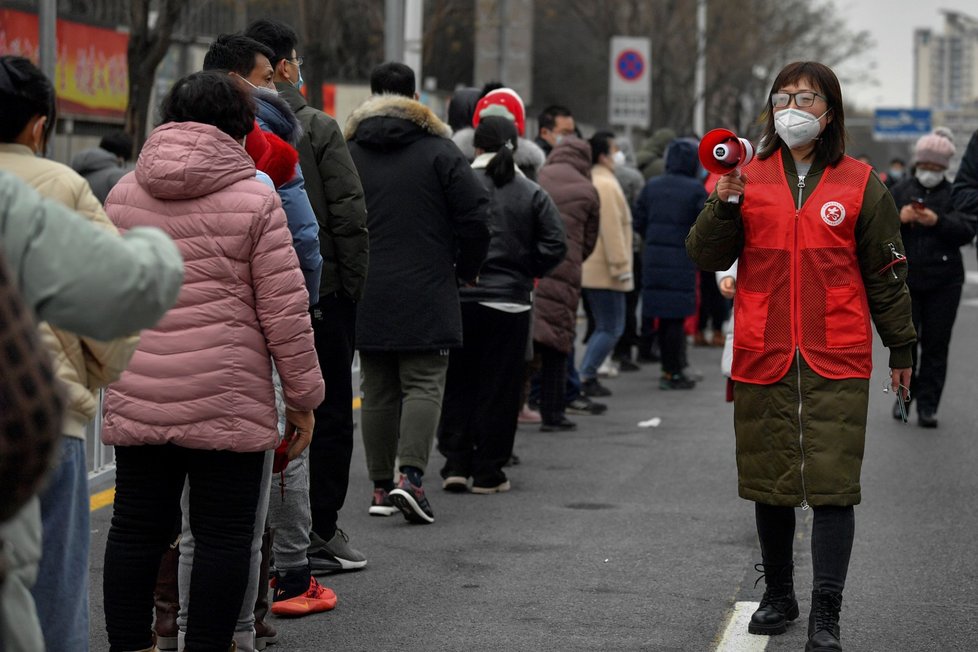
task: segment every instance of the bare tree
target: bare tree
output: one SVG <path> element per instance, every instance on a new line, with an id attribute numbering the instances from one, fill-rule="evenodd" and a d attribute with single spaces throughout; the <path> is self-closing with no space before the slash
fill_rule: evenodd
<path id="1" fill-rule="evenodd" d="M 668 126 L 682 132 L 691 131 L 693 108 L 696 100 L 694 82 L 697 44 L 696 3 L 678 0 L 612 0 L 600 4 L 586 0 L 538 0 L 537 63 L 534 77 L 537 97 L 574 90 L 575 101 L 589 103 L 581 113 L 599 122 L 607 107 L 608 38 L 615 35 L 646 36 L 651 37 L 652 128 Z M 788 62 L 801 59 L 816 60 L 835 68 L 871 46 L 868 33 L 849 31 L 832 3 L 816 5 L 807 0 L 708 0 L 706 105 L 708 125 L 732 127 L 746 133 L 756 122 L 775 74 Z M 561 83 L 547 89 L 551 78 L 561 78 Z M 849 81 L 866 82 L 865 74 Z"/>
<path id="2" fill-rule="evenodd" d="M 127 57 L 128 61 L 129 95 L 125 118 L 125 131 L 132 136 L 134 143 L 134 154 L 138 154 L 146 138 L 150 101 L 157 68 L 169 49 L 172 34 L 183 10 L 189 4 L 188 0 L 130 0 L 130 31 Z M 151 27 L 150 18 L 155 3 L 155 22 Z"/>

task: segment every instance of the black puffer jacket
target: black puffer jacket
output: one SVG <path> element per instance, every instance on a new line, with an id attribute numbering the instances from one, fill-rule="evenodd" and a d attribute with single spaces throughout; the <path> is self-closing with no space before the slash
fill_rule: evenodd
<path id="1" fill-rule="evenodd" d="M 510 183 L 497 188 L 489 176 L 484 173 L 483 158 L 475 162 L 476 173 L 490 193 L 490 227 L 492 235 L 488 253 L 475 286 L 461 288 L 461 301 L 500 301 L 530 304 L 534 278 L 543 277 L 562 261 L 567 252 L 566 236 L 560 214 L 550 197 L 539 185 L 518 174 Z"/>
<path id="2" fill-rule="evenodd" d="M 931 228 L 918 224 L 902 224 L 901 233 L 908 261 L 908 272 L 907 285 L 912 290 L 926 290 L 964 282 L 964 269 L 960 247 L 974 239 L 977 215 L 953 210 L 951 203 L 951 183 L 945 180 L 933 189 L 926 188 L 912 175 L 894 186 L 891 191 L 898 210 L 918 199 L 922 199 L 926 207 L 935 212 L 939 219 Z"/>
<path id="3" fill-rule="evenodd" d="M 952 202 L 955 210 L 966 213 L 974 217 L 978 217 L 978 129 L 973 134 L 963 156 L 952 187 Z"/>
<path id="4" fill-rule="evenodd" d="M 357 308 L 357 348 L 367 351 L 429 351 L 462 346 L 462 329 L 457 282 L 475 280 L 489 247 L 488 192 L 451 139 L 451 130 L 424 105 L 403 96 L 384 95 L 371 97 L 350 116 L 345 131 L 351 155 L 359 173 L 367 205 L 370 259 L 364 294 Z"/>

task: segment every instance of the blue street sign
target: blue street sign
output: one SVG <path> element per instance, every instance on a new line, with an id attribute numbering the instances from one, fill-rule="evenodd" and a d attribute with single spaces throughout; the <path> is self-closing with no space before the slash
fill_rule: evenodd
<path id="1" fill-rule="evenodd" d="M 932 131 L 932 111 L 928 109 L 875 109 L 873 135 L 874 140 L 916 140 Z"/>

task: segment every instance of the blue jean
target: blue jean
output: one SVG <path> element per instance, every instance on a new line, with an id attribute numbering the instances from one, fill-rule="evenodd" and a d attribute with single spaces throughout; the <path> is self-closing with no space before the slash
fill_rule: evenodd
<path id="1" fill-rule="evenodd" d="M 591 308 L 595 322 L 595 330 L 590 339 L 581 364 L 580 377 L 586 381 L 596 378 L 598 368 L 613 349 L 624 331 L 625 319 L 625 293 L 612 290 L 585 288 L 583 291 Z"/>
<path id="2" fill-rule="evenodd" d="M 89 583 L 90 511 L 85 446 L 85 442 L 79 438 L 63 436 L 61 457 L 40 497 L 42 528 L 42 550 L 37 579 L 32 591 L 48 652 L 86 652 L 89 648 Z"/>

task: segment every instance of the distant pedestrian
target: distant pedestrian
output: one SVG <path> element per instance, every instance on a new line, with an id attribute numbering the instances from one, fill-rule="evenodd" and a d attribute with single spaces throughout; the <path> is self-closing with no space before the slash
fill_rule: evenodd
<path id="1" fill-rule="evenodd" d="M 562 142 L 565 137 L 578 135 L 575 128 L 575 122 L 572 114 L 568 108 L 558 105 L 549 105 L 538 115 L 538 134 L 534 142 L 539 146 L 548 157 L 554 148 Z"/>
<path id="2" fill-rule="evenodd" d="M 687 317 L 696 313 L 696 280 L 698 272 L 686 253 L 684 240 L 707 198 L 706 192 L 698 177 L 699 166 L 696 141 L 689 139 L 676 139 L 668 146 L 665 159 L 665 174 L 650 179 L 639 198 L 635 218 L 635 229 L 644 236 L 642 316 L 646 320 L 658 319 L 658 337 L 662 359 L 662 373 L 659 384 L 660 389 L 692 389 L 696 381 L 684 374 L 686 338 L 684 324 Z"/>
<path id="3" fill-rule="evenodd" d="M 800 613 L 793 582 L 796 507 L 814 510 L 812 539 L 813 585 L 806 651 L 841 651 L 839 617 L 855 530 L 853 506 L 861 501 L 860 475 L 869 398 L 873 340 L 870 317 L 890 352 L 890 389 L 903 394 L 910 381 L 911 349 L 915 340 L 898 215 L 889 193 L 869 166 L 845 155 L 845 129 L 841 87 L 833 71 L 818 62 L 795 62 L 785 67 L 775 78 L 762 119 L 765 126 L 757 158 L 738 175 L 723 175 L 688 237 L 687 249 L 698 266 L 715 271 L 728 268 L 738 258 L 733 360 L 735 432 L 740 496 L 754 502 L 766 591 L 747 628 L 752 634 L 781 634 Z M 740 203 L 727 201 L 736 193 Z"/>
<path id="4" fill-rule="evenodd" d="M 511 459 L 521 403 L 526 349 L 529 334 L 534 279 L 546 276 L 564 257 L 567 248 L 560 214 L 548 195 L 537 184 L 523 177 L 515 164 L 514 152 L 519 146 L 516 124 L 507 117 L 484 117 L 476 128 L 474 141 L 478 155 L 472 164 L 490 195 L 490 228 L 493 235 L 486 260 L 477 280 L 460 288 L 464 346 L 451 352 L 437 446 L 447 460 L 441 471 L 444 490 L 467 491 L 470 477 L 472 493 L 487 494 L 508 491 L 511 484 L 502 468 Z"/>
<path id="5" fill-rule="evenodd" d="M 614 349 L 625 328 L 626 293 L 633 289 L 632 254 L 632 215 L 626 198 L 614 173 L 615 166 L 623 155 L 610 131 L 598 131 L 589 141 L 591 152 L 591 179 L 600 199 L 600 223 L 598 236 L 594 249 L 582 265 L 582 281 L 583 293 L 594 318 L 595 328 L 590 338 L 581 363 L 580 374 L 583 394 L 592 397 L 611 394 L 598 380 L 598 369 Z"/>
<path id="6" fill-rule="evenodd" d="M 362 430 L 369 475 L 375 486 L 369 513 L 388 516 L 398 508 L 409 522 L 421 524 L 433 523 L 434 515 L 421 483 L 440 420 L 450 350 L 462 346 L 462 320 L 457 286 L 476 282 L 489 245 L 488 214 L 489 193 L 451 139 L 451 130 L 416 98 L 414 71 L 401 63 L 385 63 L 375 68 L 370 76 L 373 96 L 352 113 L 345 129 L 350 151 L 363 184 L 366 199 L 371 252 L 365 292 L 357 312 L 357 340 L 362 366 Z M 401 477 L 394 488 L 395 459 L 399 460 Z"/>
<path id="7" fill-rule="evenodd" d="M 128 171 L 124 166 L 132 157 L 133 143 L 131 137 L 123 131 L 117 131 L 102 137 L 98 147 L 82 150 L 72 158 L 71 167 L 85 178 L 97 198 L 103 203 L 111 189 Z"/>
<path id="8" fill-rule="evenodd" d="M 912 399 L 917 405 L 918 426 L 929 428 L 938 427 L 936 415 L 946 379 L 950 339 L 960 300 L 965 276 L 961 247 L 974 240 L 978 215 L 955 211 L 951 204 L 951 183 L 945 176 L 955 149 L 950 131 L 939 129 L 918 140 L 915 146 L 913 174 L 890 189 L 900 214 L 901 234 L 910 262 L 907 283 L 912 298 L 913 320 L 918 339 L 913 349 Z M 894 404 L 893 415 L 899 419 L 910 406 L 910 401 L 906 401 L 904 407 Z"/>
<path id="9" fill-rule="evenodd" d="M 550 274 L 539 281 L 534 301 L 533 334 L 535 350 L 541 359 L 540 386 L 540 409 L 542 417 L 541 431 L 576 430 L 576 424 L 566 418 L 565 409 L 580 393 L 579 389 L 568 389 L 568 360 L 577 337 L 577 312 L 581 294 L 582 263 L 595 249 L 600 223 L 599 197 L 591 181 L 591 152 L 589 143 L 576 137 L 562 135 L 560 143 L 554 147 L 539 177 L 540 186 L 550 195 L 560 212 L 564 225 L 568 250 L 564 261 Z"/>
<path id="10" fill-rule="evenodd" d="M 906 171 L 906 162 L 901 158 L 898 157 L 891 159 L 889 167 L 885 175 L 884 181 L 888 189 L 892 189 L 897 184 L 905 179 Z"/>

